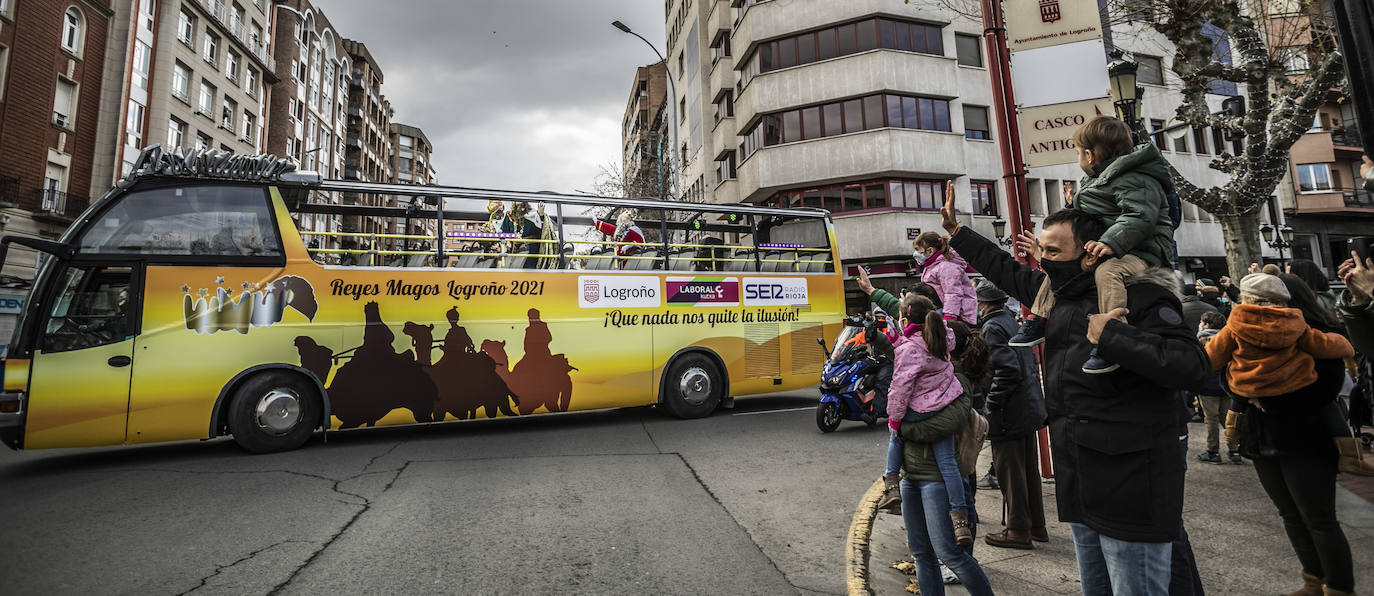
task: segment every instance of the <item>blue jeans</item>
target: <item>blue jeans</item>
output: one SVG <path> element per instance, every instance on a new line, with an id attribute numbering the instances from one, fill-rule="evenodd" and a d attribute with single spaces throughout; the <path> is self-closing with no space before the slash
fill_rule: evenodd
<path id="1" fill-rule="evenodd" d="M 1169 592 L 1171 569 L 1172 543 L 1127 542 L 1101 535 L 1084 524 L 1070 522 L 1080 576 L 1082 592 L 1085 596 L 1166 596 Z"/>
<path id="2" fill-rule="evenodd" d="M 958 547 L 954 535 L 953 523 L 950 518 L 949 497 L 945 490 L 948 483 L 902 479 L 901 484 L 903 522 L 906 528 L 908 547 L 916 562 L 916 575 L 922 595 L 939 596 L 945 593 L 939 565 L 941 561 L 957 575 L 968 592 L 973 596 L 992 595 L 993 591 L 983 570 L 971 553 Z"/>
<path id="3" fill-rule="evenodd" d="M 959 471 L 953 435 L 931 444 L 936 463 L 947 486 L 951 509 L 971 509 L 963 484 L 963 476 Z M 898 474 L 901 468 L 904 440 L 899 434 L 893 433 L 890 438 L 886 460 L 885 474 Z M 925 413 L 909 412 L 902 418 L 903 422 L 918 422 L 932 417 L 936 412 Z"/>

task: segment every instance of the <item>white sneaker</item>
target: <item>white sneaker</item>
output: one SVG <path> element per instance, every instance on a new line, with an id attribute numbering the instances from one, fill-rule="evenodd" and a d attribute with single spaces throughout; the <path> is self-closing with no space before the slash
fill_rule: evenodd
<path id="1" fill-rule="evenodd" d="M 942 562 L 941 562 L 940 566 L 943 582 L 947 585 L 953 585 L 960 584 L 961 582 L 957 575 Z"/>

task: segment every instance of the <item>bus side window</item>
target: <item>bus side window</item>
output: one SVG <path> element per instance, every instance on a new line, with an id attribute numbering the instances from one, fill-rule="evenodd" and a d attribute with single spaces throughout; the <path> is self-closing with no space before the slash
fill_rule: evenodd
<path id="1" fill-rule="evenodd" d="M 55 298 L 45 326 L 42 348 L 48 352 L 71 351 L 115 343 L 128 339 L 133 329 L 133 310 L 130 291 L 132 271 L 129 267 L 73 267 L 68 268 L 62 276 L 60 293 Z"/>

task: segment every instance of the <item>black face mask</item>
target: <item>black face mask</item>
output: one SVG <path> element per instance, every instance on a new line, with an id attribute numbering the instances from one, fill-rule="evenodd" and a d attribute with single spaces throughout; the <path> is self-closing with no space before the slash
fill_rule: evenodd
<path id="1" fill-rule="evenodd" d="M 1057 291 L 1079 276 L 1087 272 L 1082 269 L 1081 258 L 1069 261 L 1055 261 L 1044 259 L 1040 261 L 1040 267 L 1048 276 L 1052 289 Z"/>

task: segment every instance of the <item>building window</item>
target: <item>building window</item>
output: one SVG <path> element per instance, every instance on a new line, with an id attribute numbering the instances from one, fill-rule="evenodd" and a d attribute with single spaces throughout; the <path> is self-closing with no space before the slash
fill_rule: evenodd
<path id="1" fill-rule="evenodd" d="M 1173 140 L 1173 148 L 1175 152 L 1182 153 L 1189 153 L 1188 144 L 1188 136 L 1186 131 L 1179 130 L 1179 136 Z"/>
<path id="2" fill-rule="evenodd" d="M 973 181 L 971 184 L 971 192 L 973 200 L 973 213 L 986 216 L 998 216 L 999 214 L 994 183 L 990 182 L 985 182 Z"/>
<path id="3" fill-rule="evenodd" d="M 7 70 L 8 48 L 5 46 L 0 46 L 0 100 L 3 100 L 3 92 L 5 88 L 5 82 Z"/>
<path id="4" fill-rule="evenodd" d="M 178 23 L 178 39 L 189 47 L 194 48 L 194 43 L 196 22 L 196 18 L 183 9 L 180 13 Z"/>
<path id="5" fill-rule="evenodd" d="M 243 121 L 241 140 L 250 144 L 253 144 L 255 140 L 256 124 L 256 119 L 253 113 L 246 109 L 243 113 Z"/>
<path id="6" fill-rule="evenodd" d="M 167 143 L 169 149 L 174 149 L 182 146 L 184 142 L 187 129 L 187 125 L 175 118 L 170 118 L 168 128 Z"/>
<path id="7" fill-rule="evenodd" d="M 237 84 L 239 79 L 240 58 L 236 53 L 229 51 L 226 55 L 226 64 L 225 73 L 229 80 Z"/>
<path id="8" fill-rule="evenodd" d="M 199 103 L 197 112 L 202 115 L 213 118 L 213 110 L 216 91 L 214 87 L 202 80 L 200 87 Z"/>
<path id="9" fill-rule="evenodd" d="M 889 94 L 879 94 L 865 97 L 764 115 L 754 127 L 739 136 L 745 137 L 742 146 L 746 158 L 759 148 L 768 146 L 885 127 L 951 132 L 948 100 Z"/>
<path id="10" fill-rule="evenodd" d="M 212 65 L 216 65 L 218 56 L 219 38 L 213 34 L 206 32 L 202 54 L 203 59 Z"/>
<path id="11" fill-rule="evenodd" d="M 155 15 L 155 0 L 143 0 L 140 4 L 141 28 L 149 32 L 153 31 Z"/>
<path id="12" fill-rule="evenodd" d="M 1161 58 L 1152 56 L 1136 55 L 1135 59 L 1138 65 L 1137 78 L 1138 83 L 1142 84 L 1161 85 L 1165 85 L 1162 62 Z"/>
<path id="13" fill-rule="evenodd" d="M 876 179 L 860 182 L 794 190 L 777 194 L 767 203 L 784 208 L 808 207 L 822 208 L 835 213 L 891 208 L 914 209 L 933 211 L 942 207 L 945 182 L 937 180 L 895 179 Z"/>
<path id="14" fill-rule="evenodd" d="M 965 130 L 965 137 L 969 139 L 974 139 L 987 140 L 991 138 L 988 114 L 988 108 L 981 106 L 975 106 L 963 105 L 963 114 Z"/>
<path id="15" fill-rule="evenodd" d="M 248 96 L 252 98 L 257 98 L 258 94 L 259 78 L 257 70 L 251 67 L 246 70 L 245 90 Z"/>
<path id="16" fill-rule="evenodd" d="M 81 48 L 82 28 L 82 20 L 79 12 L 74 7 L 67 10 L 64 17 L 61 45 L 63 49 L 73 54 L 79 54 Z"/>
<path id="17" fill-rule="evenodd" d="M 1204 128 L 1193 127 L 1192 132 L 1194 143 L 1195 153 L 1200 154 L 1209 154 L 1207 143 L 1206 129 Z"/>
<path id="18" fill-rule="evenodd" d="M 150 46 L 139 39 L 135 44 L 132 73 L 132 84 L 136 87 L 147 90 L 148 86 L 151 52 Z"/>
<path id="19" fill-rule="evenodd" d="M 0 16 L 4 16 L 8 18 L 12 18 L 12 12 L 13 4 L 14 0 L 0 0 Z"/>
<path id="20" fill-rule="evenodd" d="M 1299 46 L 1290 46 L 1277 48 L 1276 57 L 1279 62 L 1284 65 L 1285 71 L 1289 74 L 1307 72 L 1310 67 L 1309 57 L 1306 48 Z"/>
<path id="21" fill-rule="evenodd" d="M 141 148 L 144 131 L 145 107 L 137 102 L 130 101 L 126 118 L 126 146 L 137 148 Z"/>
<path id="22" fill-rule="evenodd" d="M 1328 164 L 1297 165 L 1299 191 L 1304 193 L 1325 192 L 1330 192 L 1333 188 L 1330 168 Z"/>
<path id="23" fill-rule="evenodd" d="M 1165 123 L 1163 120 L 1153 119 L 1150 120 L 1151 140 L 1154 145 L 1161 151 L 1166 151 L 1168 147 L 1165 141 L 1165 135 L 1162 131 Z"/>
<path id="24" fill-rule="evenodd" d="M 939 26 L 884 18 L 859 21 L 795 35 L 760 44 L 748 59 L 742 77 L 744 85 L 753 77 L 762 73 L 879 48 L 939 55 L 944 55 L 942 31 Z"/>
<path id="25" fill-rule="evenodd" d="M 736 153 L 733 151 L 728 151 L 722 158 L 716 161 L 717 183 L 737 178 L 737 172 Z"/>
<path id="26" fill-rule="evenodd" d="M 197 137 L 196 148 L 202 150 L 208 150 L 211 146 L 212 141 L 210 137 L 204 133 L 198 132 Z"/>
<path id="27" fill-rule="evenodd" d="M 172 83 L 172 92 L 175 97 L 186 103 L 189 103 L 189 91 L 190 69 L 179 61 L 174 64 Z"/>
<path id="28" fill-rule="evenodd" d="M 77 93 L 77 84 L 60 78 L 56 82 L 53 111 L 53 124 L 68 130 L 74 129 L 75 102 Z"/>
<path id="29" fill-rule="evenodd" d="M 236 102 L 226 96 L 223 101 L 220 126 L 225 129 L 231 131 L 235 130 L 234 122 L 237 110 Z"/>
<path id="30" fill-rule="evenodd" d="M 978 67 L 984 66 L 982 58 L 982 50 L 981 41 L 978 36 L 959 34 L 955 34 L 957 58 L 958 64 L 965 66 Z"/>

